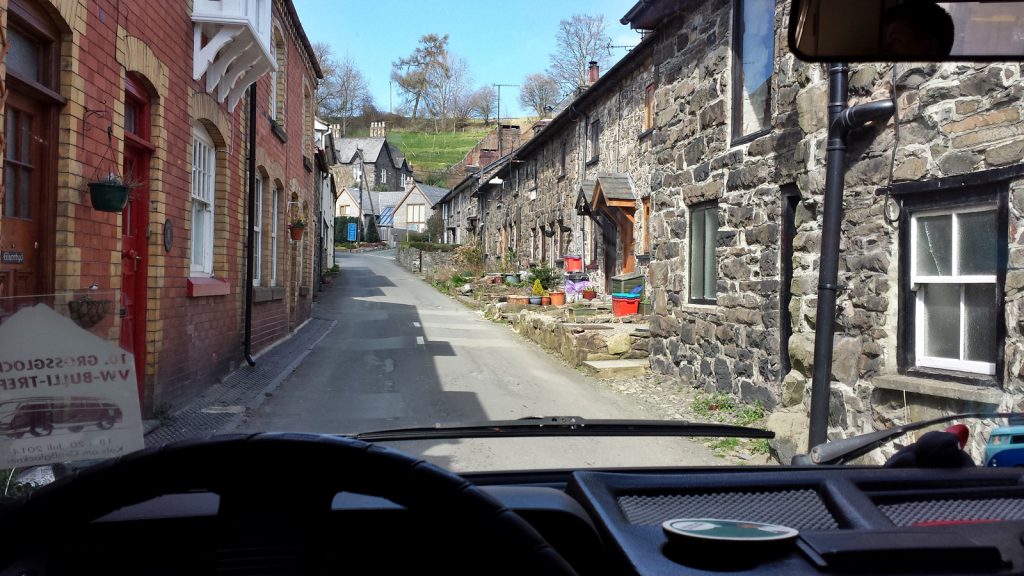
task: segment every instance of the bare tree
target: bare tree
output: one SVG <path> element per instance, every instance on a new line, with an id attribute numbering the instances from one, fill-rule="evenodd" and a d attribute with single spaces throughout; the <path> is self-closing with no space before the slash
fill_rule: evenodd
<path id="1" fill-rule="evenodd" d="M 561 21 L 556 39 L 556 51 L 549 55 L 550 63 L 550 74 L 558 83 L 564 94 L 568 94 L 587 84 L 589 72 L 589 61 L 596 61 L 603 68 L 610 60 L 609 49 L 610 43 L 603 16 L 597 15 L 575 14 L 570 19 Z"/>
<path id="2" fill-rule="evenodd" d="M 428 73 L 426 90 L 424 94 L 424 99 L 427 109 L 434 121 L 436 131 L 443 131 L 447 129 L 449 119 L 456 115 L 457 110 L 466 98 L 469 76 L 468 68 L 464 59 L 446 52 L 436 66 L 432 67 Z"/>
<path id="3" fill-rule="evenodd" d="M 418 116 L 421 104 L 430 84 L 430 76 L 438 70 L 447 53 L 448 35 L 427 34 L 421 37 L 420 45 L 416 47 L 412 54 L 393 63 L 391 78 L 398 86 L 400 92 L 405 97 L 405 105 L 411 108 L 412 119 L 415 120 Z"/>
<path id="4" fill-rule="evenodd" d="M 475 91 L 469 98 L 470 113 L 475 116 L 484 120 L 485 124 L 489 124 L 490 118 L 496 111 L 497 97 L 496 91 L 490 86 L 483 86 Z"/>
<path id="5" fill-rule="evenodd" d="M 557 102 L 559 94 L 559 87 L 555 79 L 545 73 L 535 73 L 527 76 L 524 80 L 520 90 L 519 102 L 522 106 L 532 109 L 540 117 L 544 117 L 547 107 L 552 106 Z"/>
<path id="6" fill-rule="evenodd" d="M 347 131 L 348 121 L 358 115 L 365 106 L 373 103 L 365 77 L 349 57 L 339 61 L 335 56 L 330 46 L 324 42 L 316 42 L 313 46 L 324 76 L 317 90 L 316 97 L 317 113 L 320 117 L 333 121 L 340 121 L 343 136 Z"/>

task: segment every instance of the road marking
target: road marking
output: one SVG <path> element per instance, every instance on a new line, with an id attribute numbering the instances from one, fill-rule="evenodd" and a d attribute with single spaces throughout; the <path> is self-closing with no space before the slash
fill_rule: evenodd
<path id="1" fill-rule="evenodd" d="M 422 326 L 420 322 L 413 322 L 413 326 L 417 328 L 421 328 Z"/>
<path id="2" fill-rule="evenodd" d="M 424 337 L 420 336 L 417 336 L 416 339 L 417 340 L 417 344 L 421 345 L 425 345 L 425 342 Z"/>

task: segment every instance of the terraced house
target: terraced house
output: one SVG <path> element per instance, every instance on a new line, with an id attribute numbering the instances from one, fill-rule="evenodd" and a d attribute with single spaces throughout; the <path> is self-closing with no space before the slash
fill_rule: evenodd
<path id="1" fill-rule="evenodd" d="M 644 271 L 654 310 L 651 320 L 653 368 L 684 383 L 732 392 L 776 410 L 769 424 L 780 433 L 779 452 L 804 447 L 817 311 L 825 184 L 829 74 L 825 66 L 798 62 L 788 50 L 785 33 L 789 4 L 770 0 L 710 0 L 685 3 L 657 0 L 636 3 L 622 21 L 645 33 L 642 42 L 516 152 L 484 206 L 485 251 L 492 255 L 513 251 L 525 261 L 556 263 L 563 254 L 582 254 L 599 288 L 615 273 Z M 837 316 L 829 402 L 829 425 L 833 435 L 865 431 L 898 415 L 917 420 L 933 414 L 969 409 L 1021 407 L 1024 348 L 1020 325 L 1024 260 L 1018 222 L 1022 193 L 1021 67 L 1017 64 L 860 65 L 832 75 L 848 79 L 848 103 L 896 100 L 896 115 L 851 129 L 848 136 L 838 286 Z"/>
<path id="2" fill-rule="evenodd" d="M 314 180 L 313 95 L 321 72 L 290 0 L 201 0 L 172 4 L 150 0 L 119 2 L 103 0 L 5 0 L 0 3 L 7 43 L 4 47 L 4 181 L 0 241 L 5 254 L 0 271 L 0 319 L 21 306 L 43 300 L 66 314 L 91 300 L 102 300 L 90 329 L 134 354 L 140 395 L 145 413 L 182 403 L 240 364 L 246 352 L 255 353 L 285 336 L 309 316 L 315 239 L 289 240 L 288 223 L 317 221 Z M 90 183 L 110 184 L 112 175 L 131 185 L 124 208 L 91 195 Z M 252 331 L 245 333 L 246 309 L 252 312 Z M 252 227 L 252 277 L 247 241 Z M 249 136 L 254 133 L 259 144 L 251 150 Z M 254 103 L 256 123 L 246 118 Z M 246 298 L 250 281 L 254 298 Z"/>

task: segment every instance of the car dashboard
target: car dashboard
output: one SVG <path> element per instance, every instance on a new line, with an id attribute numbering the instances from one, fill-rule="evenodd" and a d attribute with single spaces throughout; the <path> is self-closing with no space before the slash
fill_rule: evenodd
<path id="1" fill-rule="evenodd" d="M 645 470 L 466 474 L 466 478 L 521 515 L 553 545 L 579 574 L 909 574 L 1024 574 L 1024 479 L 1018 469 L 887 469 L 851 467 L 787 468 L 736 467 Z M 315 554 L 330 571 L 384 574 L 401 572 L 494 573 L 500 559 L 479 556 L 471 544 L 453 535 L 448 519 L 414 513 L 384 499 L 343 492 L 335 496 L 329 513 L 319 521 L 315 546 L 300 545 L 293 541 L 225 542 L 226 527 L 218 521 L 219 496 L 208 491 L 166 495 L 117 510 L 75 531 L 39 534 L 39 545 L 0 574 L 130 573 L 135 574 L 307 574 L 306 555 Z M 675 518 L 719 518 L 779 524 L 800 530 L 797 539 L 767 544 L 669 538 L 660 525 Z"/>

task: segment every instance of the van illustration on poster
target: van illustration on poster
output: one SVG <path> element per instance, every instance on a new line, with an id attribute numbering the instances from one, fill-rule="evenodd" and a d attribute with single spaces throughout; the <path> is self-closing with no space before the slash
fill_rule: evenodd
<path id="1" fill-rule="evenodd" d="M 133 355 L 82 328 L 43 303 L 21 309 L 0 325 L 0 402 L 0 469 L 115 457 L 140 449 L 144 446 L 142 426 Z"/>

